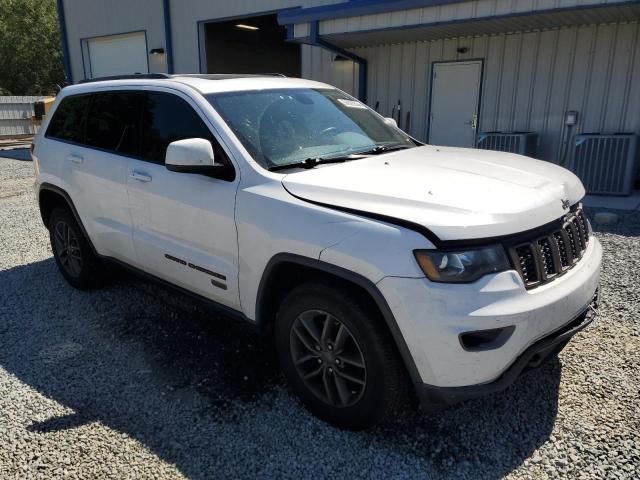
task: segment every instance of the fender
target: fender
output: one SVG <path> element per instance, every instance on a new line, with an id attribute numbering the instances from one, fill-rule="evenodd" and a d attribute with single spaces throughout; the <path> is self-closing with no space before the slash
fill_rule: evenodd
<path id="1" fill-rule="evenodd" d="M 262 305 L 266 304 L 266 292 L 270 276 L 276 267 L 284 263 L 295 264 L 313 269 L 336 276 L 360 287 L 371 296 L 382 315 L 396 345 L 409 375 L 414 384 L 421 384 L 422 381 L 417 368 L 395 318 L 386 300 L 375 284 L 365 277 L 346 269 L 317 259 L 289 253 L 280 253 L 273 256 L 266 266 L 259 284 L 256 300 L 256 322 L 261 325 L 267 323 L 263 313 Z"/>
<path id="2" fill-rule="evenodd" d="M 55 185 L 45 182 L 40 185 L 38 193 L 38 202 L 40 207 L 39 197 L 41 191 L 45 190 L 53 192 L 61 196 L 65 201 L 91 248 L 93 253 L 97 256 L 100 256 L 96 250 L 87 232 L 71 198 L 65 190 Z M 41 208 L 41 216 L 43 222 L 48 229 L 46 222 Z"/>

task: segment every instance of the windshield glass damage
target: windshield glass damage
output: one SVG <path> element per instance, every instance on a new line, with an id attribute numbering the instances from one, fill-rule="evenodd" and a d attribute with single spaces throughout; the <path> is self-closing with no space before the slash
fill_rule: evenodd
<path id="1" fill-rule="evenodd" d="M 384 119 L 360 102 L 336 89 L 299 89 L 288 89 L 245 91 L 210 94 L 205 97 L 223 118 L 256 161 L 264 167 L 273 170 L 281 170 L 290 167 L 310 168 L 323 163 L 337 163 L 402 148 L 410 148 L 416 145 L 409 136 L 400 130 L 386 123 Z"/>

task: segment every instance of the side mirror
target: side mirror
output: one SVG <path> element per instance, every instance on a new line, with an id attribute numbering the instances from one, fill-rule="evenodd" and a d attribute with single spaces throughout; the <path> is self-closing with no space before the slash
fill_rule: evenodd
<path id="1" fill-rule="evenodd" d="M 216 178 L 233 179 L 234 173 L 233 168 L 221 163 L 216 164 L 212 145 L 210 141 L 200 138 L 192 138 L 172 142 L 168 146 L 165 157 L 165 165 L 168 170 L 176 172 L 200 174 L 211 176 Z"/>
<path id="2" fill-rule="evenodd" d="M 386 124 L 396 128 L 398 128 L 398 125 L 395 119 L 390 117 L 385 117 L 384 121 L 385 121 Z"/>

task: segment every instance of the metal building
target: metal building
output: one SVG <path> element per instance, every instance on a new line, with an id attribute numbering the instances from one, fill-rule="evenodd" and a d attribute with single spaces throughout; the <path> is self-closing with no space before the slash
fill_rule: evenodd
<path id="1" fill-rule="evenodd" d="M 640 134 L 640 0 L 233 0 L 58 0 L 67 74 L 70 81 L 111 74 L 146 72 L 215 73 L 279 72 L 328 82 L 362 99 L 385 116 L 393 116 L 402 128 L 420 140 L 436 144 L 512 150 L 569 166 L 584 161 L 600 163 L 600 170 L 587 168 L 584 172 L 621 168 L 610 175 L 624 177 L 625 189 L 602 192 L 626 194 L 635 177 L 633 151 L 617 141 L 637 142 L 637 137 L 617 134 Z M 590 138 L 604 135 L 612 141 L 596 144 L 609 146 L 590 148 Z"/>

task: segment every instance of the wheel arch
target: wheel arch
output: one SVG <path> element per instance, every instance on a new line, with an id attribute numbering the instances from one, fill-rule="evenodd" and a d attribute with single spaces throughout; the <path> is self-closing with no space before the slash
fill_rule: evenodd
<path id="1" fill-rule="evenodd" d="M 263 330 L 272 328 L 279 304 L 289 289 L 302 281 L 323 280 L 330 280 L 335 284 L 350 288 L 364 298 L 372 300 L 380 313 L 413 383 L 422 383 L 419 373 L 409 349 L 392 312 L 385 298 L 374 283 L 362 275 L 332 264 L 316 259 L 288 253 L 280 253 L 271 258 L 264 271 L 258 289 L 256 300 L 256 322 Z"/>
<path id="2" fill-rule="evenodd" d="M 39 188 L 38 195 L 38 202 L 42 220 L 46 228 L 48 228 L 48 220 L 53 210 L 57 207 L 67 208 L 71 212 L 95 255 L 97 253 L 71 198 L 65 190 L 52 184 L 46 183 L 42 183 Z"/>

